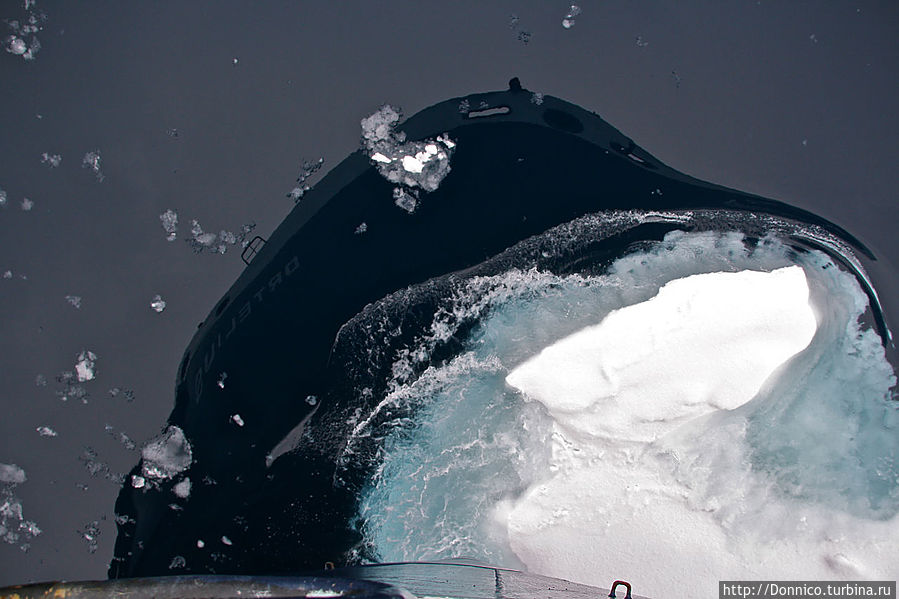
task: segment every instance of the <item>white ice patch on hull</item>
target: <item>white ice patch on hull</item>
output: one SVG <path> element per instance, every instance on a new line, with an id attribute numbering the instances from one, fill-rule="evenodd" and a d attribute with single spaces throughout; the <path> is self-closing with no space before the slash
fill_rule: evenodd
<path id="1" fill-rule="evenodd" d="M 550 346 L 511 372 L 505 380 L 513 387 L 547 407 L 561 431 L 596 438 L 624 438 L 634 441 L 652 441 L 686 421 L 718 409 L 733 409 L 750 400 L 777 366 L 809 345 L 816 328 L 816 319 L 808 302 L 809 290 L 802 267 L 792 266 L 771 272 L 707 273 L 668 282 L 653 299 L 612 312 L 601 323 L 583 329 Z"/>

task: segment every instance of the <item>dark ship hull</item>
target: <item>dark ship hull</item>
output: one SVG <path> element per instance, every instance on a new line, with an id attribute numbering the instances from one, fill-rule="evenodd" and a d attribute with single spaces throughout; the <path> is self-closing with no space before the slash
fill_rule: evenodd
<path id="1" fill-rule="evenodd" d="M 353 414 L 370 412 L 384 394 L 392 352 L 421 331 L 439 304 L 442 282 L 517 267 L 534 267 L 560 273 L 596 270 L 635 244 L 660 239 L 671 230 L 740 229 L 750 239 L 763 237 L 774 224 L 795 249 L 822 248 L 854 272 L 872 300 L 873 316 L 883 339 L 889 337 L 873 291 L 850 249 L 872 260 L 872 254 L 843 229 L 811 213 L 778 202 L 702 182 L 668 168 L 593 113 L 547 95 L 539 105 L 513 81 L 509 90 L 448 100 L 416 114 L 400 126 L 412 141 L 447 134 L 456 144 L 450 172 L 435 191 L 425 194 L 413 215 L 393 204 L 393 185 L 382 177 L 365 152 L 355 152 L 331 171 L 303 199 L 267 241 L 197 331 L 182 359 L 170 424 L 181 428 L 192 447 L 190 498 L 182 501 L 171 493 L 176 478 L 142 490 L 126 483 L 115 506 L 120 522 L 110 578 L 169 575 L 174 555 L 184 557 L 179 573 L 290 574 L 323 568 L 326 562 L 345 564 L 368 556 L 354 522 L 358 492 L 378 457 L 377 438 L 364 440 L 349 459 L 343 450 L 353 429 Z M 625 226 L 606 226 L 603 234 L 571 246 L 528 241 L 586 215 L 611 211 L 634 211 L 651 216 Z M 380 334 L 364 326 L 365 315 L 379 311 L 395 332 L 379 346 L 371 340 Z M 462 342 L 456 335 L 435 349 L 430 361 L 449 358 Z M 224 537 L 231 543 L 213 550 L 197 547 L 197 540 Z M 368 229 L 362 234 L 353 233 L 363 221 Z M 462 100 L 477 110 L 459 110 Z M 405 293 L 401 301 L 381 301 Z"/>

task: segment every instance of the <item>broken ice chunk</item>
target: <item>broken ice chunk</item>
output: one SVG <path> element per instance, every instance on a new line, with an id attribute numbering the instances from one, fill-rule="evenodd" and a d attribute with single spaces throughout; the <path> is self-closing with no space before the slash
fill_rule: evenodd
<path id="1" fill-rule="evenodd" d="M 61 162 L 62 158 L 60 154 L 51 154 L 44 152 L 41 156 L 41 162 L 45 164 L 49 164 L 52 169 L 59 166 Z"/>
<path id="2" fill-rule="evenodd" d="M 317 396 L 313 395 L 308 395 L 305 400 L 307 404 L 311 406 L 315 406 L 316 405 L 318 400 Z"/>
<path id="3" fill-rule="evenodd" d="M 394 203 L 401 208 L 410 214 L 414 212 L 417 206 L 417 197 L 412 193 L 407 191 L 400 187 L 396 187 L 393 192 Z"/>
<path id="4" fill-rule="evenodd" d="M 79 535 L 88 543 L 88 549 L 90 553 L 95 553 L 98 547 L 99 539 L 101 532 L 99 526 L 99 521 L 95 521 L 85 524 L 84 529 L 78 531 Z"/>
<path id="5" fill-rule="evenodd" d="M 103 182 L 105 178 L 101 170 L 101 158 L 99 149 L 91 152 L 87 152 L 84 156 L 82 162 L 82 167 L 91 169 L 94 173 L 98 182 Z"/>
<path id="6" fill-rule="evenodd" d="M 234 414 L 231 416 L 231 420 L 240 427 L 243 427 L 245 423 L 241 416 L 238 414 Z"/>
<path id="7" fill-rule="evenodd" d="M 91 351 L 83 350 L 77 355 L 77 361 L 75 365 L 75 373 L 79 382 L 84 382 L 92 380 L 96 377 L 96 365 L 97 355 Z"/>
<path id="8" fill-rule="evenodd" d="M 562 21 L 562 26 L 567 29 L 570 29 L 575 23 L 575 17 L 579 15 L 581 11 L 580 7 L 576 5 L 571 5 L 568 11 Z"/>
<path id="9" fill-rule="evenodd" d="M 27 479 L 25 472 L 23 469 L 14 464 L 10 464 L 0 463 L 0 482 L 9 483 L 15 485 L 24 483 Z"/>
<path id="10" fill-rule="evenodd" d="M 150 306 L 155 312 L 159 313 L 163 312 L 166 307 L 166 302 L 162 299 L 160 295 L 156 294 L 153 299 Z"/>
<path id="11" fill-rule="evenodd" d="M 160 214 L 159 217 L 162 226 L 167 234 L 167 241 L 174 241 L 177 236 L 177 228 L 178 218 L 177 213 L 170 209 L 167 209 L 165 213 Z"/>
<path id="12" fill-rule="evenodd" d="M 170 425 L 163 433 L 145 445 L 142 451 L 143 462 L 142 467 L 142 474 L 145 478 L 163 480 L 171 478 L 188 468 L 192 462 L 192 449 L 182 430 L 178 426 Z"/>
<path id="13" fill-rule="evenodd" d="M 139 489 L 145 487 L 146 481 L 144 477 L 137 475 L 133 475 L 131 483 L 133 487 Z"/>
<path id="14" fill-rule="evenodd" d="M 356 227 L 356 228 L 354 232 L 356 234 L 361 234 L 366 232 L 368 228 L 368 227 L 367 223 L 363 222 Z"/>
<path id="15" fill-rule="evenodd" d="M 55 437 L 59 434 L 54 430 L 47 426 L 40 426 L 35 429 L 41 437 Z"/>
<path id="16" fill-rule="evenodd" d="M 80 296 L 72 295 L 65 296 L 65 300 L 69 303 L 75 308 L 80 309 L 81 305 L 82 298 Z"/>
<path id="17" fill-rule="evenodd" d="M 189 497 L 191 490 L 191 482 L 189 478 L 186 478 L 175 485 L 174 484 L 173 490 L 174 494 L 178 497 L 182 499 L 186 499 Z"/>
<path id="18" fill-rule="evenodd" d="M 221 542 L 226 545 L 230 546 L 234 543 L 230 540 L 230 538 L 226 536 L 222 536 L 221 538 Z"/>

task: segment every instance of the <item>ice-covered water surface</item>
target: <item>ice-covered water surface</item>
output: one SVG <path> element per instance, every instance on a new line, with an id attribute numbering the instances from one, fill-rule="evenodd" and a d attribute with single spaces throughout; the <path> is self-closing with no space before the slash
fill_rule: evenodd
<path id="1" fill-rule="evenodd" d="M 629 579 L 645 595 L 674 596 L 672 589 L 713 588 L 719 578 L 896 578 L 892 556 L 899 550 L 899 414 L 889 392 L 896 380 L 876 334 L 857 323 L 868 302 L 855 277 L 841 270 L 821 251 L 796 253 L 772 237 L 748 245 L 740 234 L 674 232 L 660 242 L 614 261 L 600 276 L 557 276 L 533 270 L 470 279 L 457 291 L 456 306 L 481 315 L 461 354 L 414 377 L 398 376 L 383 404 L 419 406 L 414 420 L 398 420 L 384 442 L 382 463 L 362 499 L 360 515 L 369 549 L 385 562 L 468 556 L 586 583 L 605 585 L 614 578 Z M 585 329 L 586 338 L 630 344 L 624 353 L 642 357 L 631 373 L 626 355 L 613 351 L 584 362 L 613 392 L 584 391 L 552 362 L 529 369 L 529 383 L 516 390 L 505 379 L 544 350 Z M 650 301 L 667 282 L 704 273 L 738 273 L 744 285 L 731 297 L 708 298 L 703 292 L 722 293 L 721 275 L 700 278 L 673 314 L 709 317 L 684 329 L 670 312 L 653 309 Z M 590 329 L 628 305 L 639 311 L 640 338 Z M 664 373 L 665 387 L 637 383 Z M 767 355 L 764 338 L 776 340 L 779 354 Z M 671 335 L 679 335 L 676 348 L 663 348 Z M 690 366 L 694 369 L 678 379 L 678 369 Z M 738 302 L 754 296 L 773 301 Z M 721 357 L 730 372 L 713 361 Z"/>

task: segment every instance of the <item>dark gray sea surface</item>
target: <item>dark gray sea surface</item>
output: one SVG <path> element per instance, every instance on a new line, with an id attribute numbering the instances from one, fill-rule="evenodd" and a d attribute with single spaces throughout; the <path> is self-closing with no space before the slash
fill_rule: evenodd
<path id="1" fill-rule="evenodd" d="M 303 181 L 308 184 L 360 146 L 360 120 L 389 102 L 409 115 L 442 99 L 504 87 L 513 75 L 533 91 L 558 96 L 596 112 L 662 161 L 697 178 L 784 201 L 827 218 L 859 238 L 878 258 L 867 265 L 893 329 L 899 309 L 899 247 L 895 233 L 899 118 L 894 104 L 899 91 L 899 10 L 889 2 L 808 3 L 584 4 L 572 27 L 561 26 L 569 5 L 540 2 L 421 4 L 410 2 L 368 4 L 215 2 L 135 4 L 36 1 L 0 3 L 0 202 L 0 407 L 0 463 L 18 467 L 5 470 L 2 501 L 22 506 L 5 519 L 11 542 L 0 543 L 0 585 L 39 580 L 105 578 L 116 533 L 113 507 L 122 477 L 139 460 L 141 447 L 160 433 L 174 402 L 175 377 L 182 351 L 205 316 L 243 269 L 240 239 L 269 234 L 292 208 L 296 179 L 323 158 L 323 167 Z"/>

